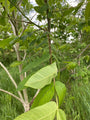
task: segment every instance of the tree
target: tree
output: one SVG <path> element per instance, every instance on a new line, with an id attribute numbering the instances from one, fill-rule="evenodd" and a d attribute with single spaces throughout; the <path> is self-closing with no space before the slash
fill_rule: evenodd
<path id="1" fill-rule="evenodd" d="M 76 18 L 73 21 L 73 18 L 84 2 L 85 1 L 83 1 L 77 5 L 79 6 L 73 7 L 69 7 L 68 5 L 64 4 L 66 2 L 62 1 L 60 2 L 57 0 L 45 0 L 39 1 L 41 0 L 36 0 L 38 6 L 35 6 L 34 8 L 38 14 L 38 17 L 37 17 L 39 21 L 46 20 L 48 20 L 46 24 L 41 26 L 36 24 L 30 19 L 25 15 L 29 13 L 29 11 L 32 7 L 32 5 L 24 0 L 17 1 L 17 0 L 11 1 L 13 0 L 6 0 L 5 2 L 1 0 L 1 8 L 2 6 L 1 13 L 1 17 L 0 21 L 1 25 L 7 25 L 6 22 L 7 17 L 9 21 L 9 25 L 11 24 L 10 32 L 12 28 L 13 32 L 11 37 L 7 36 L 5 40 L 0 41 L 0 47 L 3 48 L 10 48 L 14 47 L 16 54 L 17 58 L 17 62 L 13 62 L 13 66 L 18 65 L 19 69 L 20 77 L 21 82 L 18 89 L 20 90 L 22 87 L 23 91 L 23 96 L 20 91 L 18 91 L 19 97 L 16 96 L 11 93 L 6 91 L 2 89 L 0 89 L 0 91 L 5 92 L 11 95 L 17 99 L 23 104 L 25 111 L 28 111 L 33 102 L 40 90 L 37 90 L 37 91 L 31 102 L 29 104 L 28 98 L 27 91 L 23 86 L 25 85 L 30 87 L 32 85 L 29 85 L 25 82 L 27 81 L 26 73 L 28 70 L 28 66 L 32 65 L 35 67 L 43 63 L 43 60 L 46 61 L 48 60 L 46 55 L 48 50 L 49 51 L 49 55 L 48 55 L 50 59 L 49 62 L 52 66 L 51 62 L 55 60 L 57 61 L 58 69 L 58 76 L 60 75 L 60 71 L 62 71 L 63 69 L 60 70 L 60 61 L 62 61 L 63 57 L 61 53 L 62 53 L 66 54 L 64 50 L 72 49 L 70 45 L 71 44 L 66 44 L 67 42 L 67 37 L 71 36 L 70 35 L 70 31 L 77 39 L 77 34 L 79 31 L 75 29 L 71 30 L 69 29 L 74 28 L 72 25 L 76 25 L 78 24 Z M 39 57 L 42 56 L 41 59 L 42 60 L 38 59 L 36 61 L 32 62 L 23 69 L 23 64 L 28 61 L 27 60 L 26 55 L 29 56 L 29 54 L 35 54 L 36 51 Z M 17 89 L 17 85 L 15 81 L 10 74 L 6 67 L 0 62 L 1 67 L 2 66 L 9 76 L 11 80 Z M 64 69 L 69 68 L 67 69 L 71 70 L 76 67 L 76 63 L 72 62 L 70 62 Z M 88 12 L 89 6 L 88 8 L 89 1 L 87 1 L 86 13 L 88 13 Z M 54 76 L 50 78 L 52 78 L 54 82 L 54 87 L 55 85 L 55 78 L 54 74 L 51 75 Z M 60 109 L 57 113 L 58 118 L 59 116 L 59 111 L 61 115 L 62 110 L 61 112 Z M 86 21 L 88 21 L 88 18 L 89 14 L 86 14 Z M 43 90 L 42 90 L 47 88 L 42 88 L 42 89 L 39 95 L 39 97 Z M 56 102 L 58 105 L 57 97 L 58 95 L 56 95 Z M 74 23 L 70 26 L 69 26 L 72 22 L 72 21 L 76 22 Z M 32 49 L 31 48 L 34 50 L 30 53 L 28 52 Z M 61 54 L 61 59 L 57 56 Z M 56 88 L 56 90 L 57 94 L 58 94 L 58 88 Z M 37 28 L 36 30 L 33 26 L 34 26 L 38 27 Z M 67 17 L 69 14 L 70 18 L 68 19 Z M 50 31 L 54 28 L 54 32 Z M 61 46 L 58 49 L 57 48 L 56 50 L 57 46 Z M 39 60 L 38 64 L 35 63 Z M 2 22 L 2 18 L 3 20 L 5 22 Z M 56 24 L 57 20 L 59 22 Z M 53 44 L 51 43 L 52 41 L 53 39 Z M 47 85 L 46 83 L 43 87 Z M 62 51 L 58 51 L 61 50 L 62 48 Z M 74 13 L 73 14 L 73 15 L 70 14 Z M 77 26 L 74 27 L 77 28 Z M 75 31 L 76 34 L 74 34 Z M 31 36 L 30 37 L 30 38 L 27 37 Z M 58 53 L 58 54 L 55 53 L 59 52 Z M 43 73 L 44 72 L 40 73 L 43 74 Z M 37 88 L 34 86 L 33 86 L 33 87 Z M 61 93 L 64 94 L 64 92 Z M 11 46 L 10 44 L 11 41 Z M 36 49 L 34 48 L 37 47 Z M 19 50 L 21 49 L 22 51 Z M 23 51 L 23 56 L 22 54 Z M 43 56 L 44 53 L 44 58 Z M 79 57 L 81 56 L 80 54 Z"/>

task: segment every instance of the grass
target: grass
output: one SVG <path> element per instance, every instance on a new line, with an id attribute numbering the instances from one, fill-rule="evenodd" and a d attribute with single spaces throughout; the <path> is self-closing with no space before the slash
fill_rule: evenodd
<path id="1" fill-rule="evenodd" d="M 85 82 L 81 82 L 73 81 L 71 85 L 71 87 L 69 91 L 67 91 L 66 100 L 64 101 L 66 101 L 63 106 L 67 116 L 67 120 L 90 120 L 90 85 L 88 84 L 83 83 Z"/>
<path id="2" fill-rule="evenodd" d="M 19 101 L 7 94 L 2 92 L 0 92 L 0 120 L 12 120 L 17 116 L 24 112 L 23 106 L 22 105 Z M 18 96 L 17 92 L 15 88 L 10 79 L 6 73 L 1 67 L 0 70 L 0 88 L 1 88 L 10 92 L 13 93 Z M 20 82 L 19 77 L 18 67 L 13 67 L 15 68 L 11 67 L 8 67 L 8 69 L 11 74 L 15 80 L 17 84 Z M 28 88 L 29 101 L 30 100 L 31 100 L 36 91 L 37 90 L 31 89 L 33 88 Z"/>
<path id="3" fill-rule="evenodd" d="M 20 114 L 24 111 L 22 106 L 20 102 L 9 95 L 5 93 L 0 92 L 0 119 L 3 120 L 13 120 L 16 116 Z M 13 85 L 5 71 L 1 68 L 0 69 L 0 88 L 7 90 L 10 92 L 11 92 L 17 95 L 17 93 Z M 16 68 L 9 68 L 9 70 L 13 77 L 16 81 L 18 84 L 19 78 L 18 69 Z"/>

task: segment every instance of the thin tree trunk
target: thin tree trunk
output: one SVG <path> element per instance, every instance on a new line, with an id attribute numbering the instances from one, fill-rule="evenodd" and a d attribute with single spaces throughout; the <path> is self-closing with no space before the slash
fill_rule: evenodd
<path id="1" fill-rule="evenodd" d="M 49 61 L 51 65 L 52 61 L 52 55 L 51 44 L 50 33 L 51 25 L 51 21 L 49 17 L 49 10 L 48 8 L 46 12 L 47 13 L 47 17 L 48 27 L 47 28 L 48 32 L 48 36 L 47 34 L 49 47 L 50 60 Z M 48 4 L 47 0 L 45 0 L 45 3 Z"/>
<path id="2" fill-rule="evenodd" d="M 25 89 L 24 88 L 23 93 L 25 102 L 24 106 L 25 112 L 29 110 L 29 104 L 28 99 L 27 90 Z M 19 43 L 17 43 L 14 45 L 15 53 L 16 51 L 17 61 L 21 61 L 21 59 L 19 51 Z M 17 36 L 18 36 L 17 22 L 17 21 L 14 22 L 14 26 L 11 20 L 10 22 L 13 30 L 14 35 Z M 22 70 L 22 64 L 21 64 L 17 67 L 19 67 L 20 78 L 21 82 L 24 78 L 24 76 L 25 75 L 21 74 Z"/>

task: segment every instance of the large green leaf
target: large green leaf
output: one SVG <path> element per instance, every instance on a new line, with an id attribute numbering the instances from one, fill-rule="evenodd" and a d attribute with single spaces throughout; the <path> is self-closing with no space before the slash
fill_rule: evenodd
<path id="1" fill-rule="evenodd" d="M 32 108 L 42 105 L 50 101 L 54 95 L 54 84 L 52 82 L 50 85 L 46 86 L 40 90 L 39 94 L 38 94 L 33 103 L 31 107 Z"/>
<path id="2" fill-rule="evenodd" d="M 56 63 L 52 63 L 54 64 L 48 65 L 48 66 L 41 69 L 29 78 L 30 79 L 26 82 L 25 86 L 31 87 L 36 89 L 40 89 L 47 85 L 51 83 L 52 79 L 52 78 L 56 77 L 57 73 L 57 70 Z"/>
<path id="3" fill-rule="evenodd" d="M 55 82 L 55 87 L 57 94 L 59 98 L 59 107 L 61 105 L 64 99 L 66 91 L 66 87 L 65 86 L 62 82 L 58 81 Z"/>
<path id="4" fill-rule="evenodd" d="M 66 120 L 66 116 L 64 111 L 60 109 L 58 109 L 57 112 L 57 120 Z"/>
<path id="5" fill-rule="evenodd" d="M 13 120 L 54 120 L 55 114 L 56 114 L 57 106 L 55 102 L 50 102 L 48 103 L 47 103 L 39 107 L 33 109 L 27 112 L 22 114 L 22 115 L 19 116 L 15 119 Z"/>

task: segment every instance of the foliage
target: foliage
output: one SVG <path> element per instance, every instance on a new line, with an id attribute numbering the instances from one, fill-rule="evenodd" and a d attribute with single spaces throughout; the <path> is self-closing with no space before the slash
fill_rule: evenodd
<path id="1" fill-rule="evenodd" d="M 23 114 L 15 119 L 16 120 L 23 119 L 21 120 L 28 119 L 40 119 L 44 120 L 45 119 L 49 120 L 49 119 L 53 120 L 55 117 L 56 111 L 58 110 L 57 107 L 59 107 L 58 104 L 57 100 L 55 104 L 55 102 L 49 102 L 53 97 L 55 95 L 55 91 L 56 89 L 57 94 L 56 96 L 56 99 L 58 94 L 59 100 L 58 99 L 59 103 L 60 106 L 64 98 L 66 92 L 66 88 L 65 85 L 57 81 L 55 84 L 55 89 L 54 91 L 54 85 L 51 83 L 53 78 L 57 75 L 57 70 L 56 63 L 54 63 L 52 64 L 47 66 L 43 68 L 30 77 L 27 81 L 24 86 L 33 87 L 31 88 L 37 89 L 41 89 L 40 93 L 39 93 L 34 102 L 35 103 L 33 103 L 31 108 L 33 108 L 33 109 Z M 62 112 L 61 110 L 58 114 L 58 119 L 59 117 L 60 116 L 62 120 L 65 119 L 65 114 L 64 112 L 63 117 L 61 116 Z M 52 84 L 47 86 L 46 85 L 48 84 Z M 46 87 L 44 88 L 45 85 Z M 41 107 L 36 107 L 39 106 Z M 51 107 L 53 106 L 54 108 Z M 47 72 L 48 70 L 48 74 Z M 51 90 L 50 88 L 51 86 Z M 36 116 L 35 114 L 36 112 Z M 47 103 L 48 102 L 50 103 Z M 40 106 L 41 105 L 43 106 Z"/>
<path id="2" fill-rule="evenodd" d="M 66 100 L 66 101 L 64 105 L 66 114 L 67 114 L 67 119 L 74 120 L 85 120 L 87 117 L 87 120 L 89 120 L 90 118 L 89 113 L 90 115 L 90 93 L 89 95 L 90 91 L 90 85 L 86 83 L 85 85 L 85 83 L 81 81 L 82 82 L 78 81 L 73 81 L 72 84 L 71 89 L 68 93 L 67 91 Z"/>
<path id="3" fill-rule="evenodd" d="M 56 63 L 54 63 L 50 65 L 41 69 L 32 76 L 31 76 L 27 82 L 26 82 L 25 86 L 31 87 L 35 89 L 40 89 L 47 85 L 51 83 L 53 78 L 55 78 L 57 74 L 57 70 Z"/>
<path id="4" fill-rule="evenodd" d="M 55 86 L 56 92 L 58 96 L 59 100 L 59 107 L 61 105 L 64 99 L 66 91 L 66 88 L 64 84 L 58 81 L 56 81 Z"/>
<path id="5" fill-rule="evenodd" d="M 52 83 L 49 85 L 48 85 L 41 89 L 39 93 L 35 99 L 31 107 L 31 109 L 38 106 L 42 105 L 50 101 L 50 99 L 51 101 L 53 97 L 55 92 L 54 88 L 54 84 Z"/>
<path id="6" fill-rule="evenodd" d="M 77 84 L 74 88 L 73 82 L 79 81 L 80 86 L 82 83 L 89 84 L 90 74 L 89 69 L 90 71 L 90 40 L 89 42 L 90 36 L 90 4 L 89 0 L 81 0 L 77 6 L 73 7 L 68 4 L 66 0 L 36 0 L 36 6 L 32 5 L 31 2 L 25 0 L 21 1 L 15 0 L 0 0 L 0 64 L 9 76 L 2 77 L 2 71 L 0 75 L 1 79 L 0 84 L 0 89 L 6 89 L 12 93 L 17 96 L 14 97 L 21 102 L 25 112 L 27 111 L 29 112 L 25 113 L 15 119 L 28 119 L 28 114 L 30 114 L 33 120 L 33 112 L 37 113 L 36 117 L 43 119 L 49 119 L 53 120 L 54 118 L 58 120 L 66 120 L 64 111 L 59 108 L 66 104 L 63 108 L 66 107 L 66 113 L 69 113 L 68 118 L 76 120 L 77 119 L 84 119 L 85 117 L 83 114 L 84 109 L 82 109 L 84 102 L 88 102 L 86 94 L 84 94 L 85 98 L 81 95 L 81 89 L 77 88 Z M 76 108 L 72 109 L 74 98 L 73 97 L 71 101 L 67 99 L 72 104 L 69 104 L 71 110 L 67 109 L 67 105 L 66 101 L 64 101 L 66 90 L 65 83 L 69 89 L 70 95 L 75 93 L 77 98 L 77 102 L 75 107 Z M 12 83 L 16 87 L 14 90 L 13 86 L 9 85 L 8 86 L 9 82 L 4 83 L 3 79 L 7 79 L 5 78 L 11 79 Z M 80 109 L 78 108 L 79 100 L 83 101 Z M 14 107 L 15 113 L 11 119 L 13 119 L 18 115 Z M 11 103 L 13 106 L 10 96 L 10 105 L 11 106 L 7 105 L 7 109 L 10 107 L 12 110 Z M 34 10 L 35 14 L 32 18 L 31 12 Z M 89 107 L 85 107 L 87 110 L 86 117 L 89 110 Z M 10 73 L 8 69 L 7 69 L 10 64 Z M 17 71 L 18 73 L 18 75 L 13 74 Z M 49 117 L 46 113 L 51 113 Z M 69 115 L 73 113 L 73 118 Z M 72 86 L 72 91 L 70 91 L 71 84 Z M 40 92 L 38 93 L 39 90 L 36 91 L 36 89 L 40 89 Z M 41 111 L 42 114 L 39 114 L 38 111 Z M 80 94 L 76 94 L 79 90 Z M 76 110 L 75 114 L 74 114 L 73 110 Z M 45 118 L 41 118 L 44 114 Z M 49 102 L 53 100 L 56 102 Z M 53 104 L 53 110 L 51 109 Z M 33 17 L 36 21 L 34 22 Z M 20 68 L 17 70 L 16 67 Z M 38 15 L 35 17 L 36 13 Z M 4 66 L 6 64 L 7 68 Z M 0 95 L 2 95 L 0 90 Z M 29 111 L 30 107 L 32 109 Z M 84 88 L 84 86 L 81 87 Z M 8 120 L 8 118 L 5 119 Z"/>
<path id="7" fill-rule="evenodd" d="M 57 106 L 55 102 L 48 102 L 50 103 L 46 103 L 46 104 L 39 107 L 37 107 L 23 114 L 15 119 L 16 120 L 21 120 L 19 119 L 26 120 L 34 120 L 32 119 L 36 120 L 40 120 L 38 119 L 45 120 L 53 120 L 54 119 L 57 108 Z M 49 114 L 48 115 L 48 113 L 49 113 Z M 36 115 L 35 116 L 35 114 L 36 114 Z"/>

